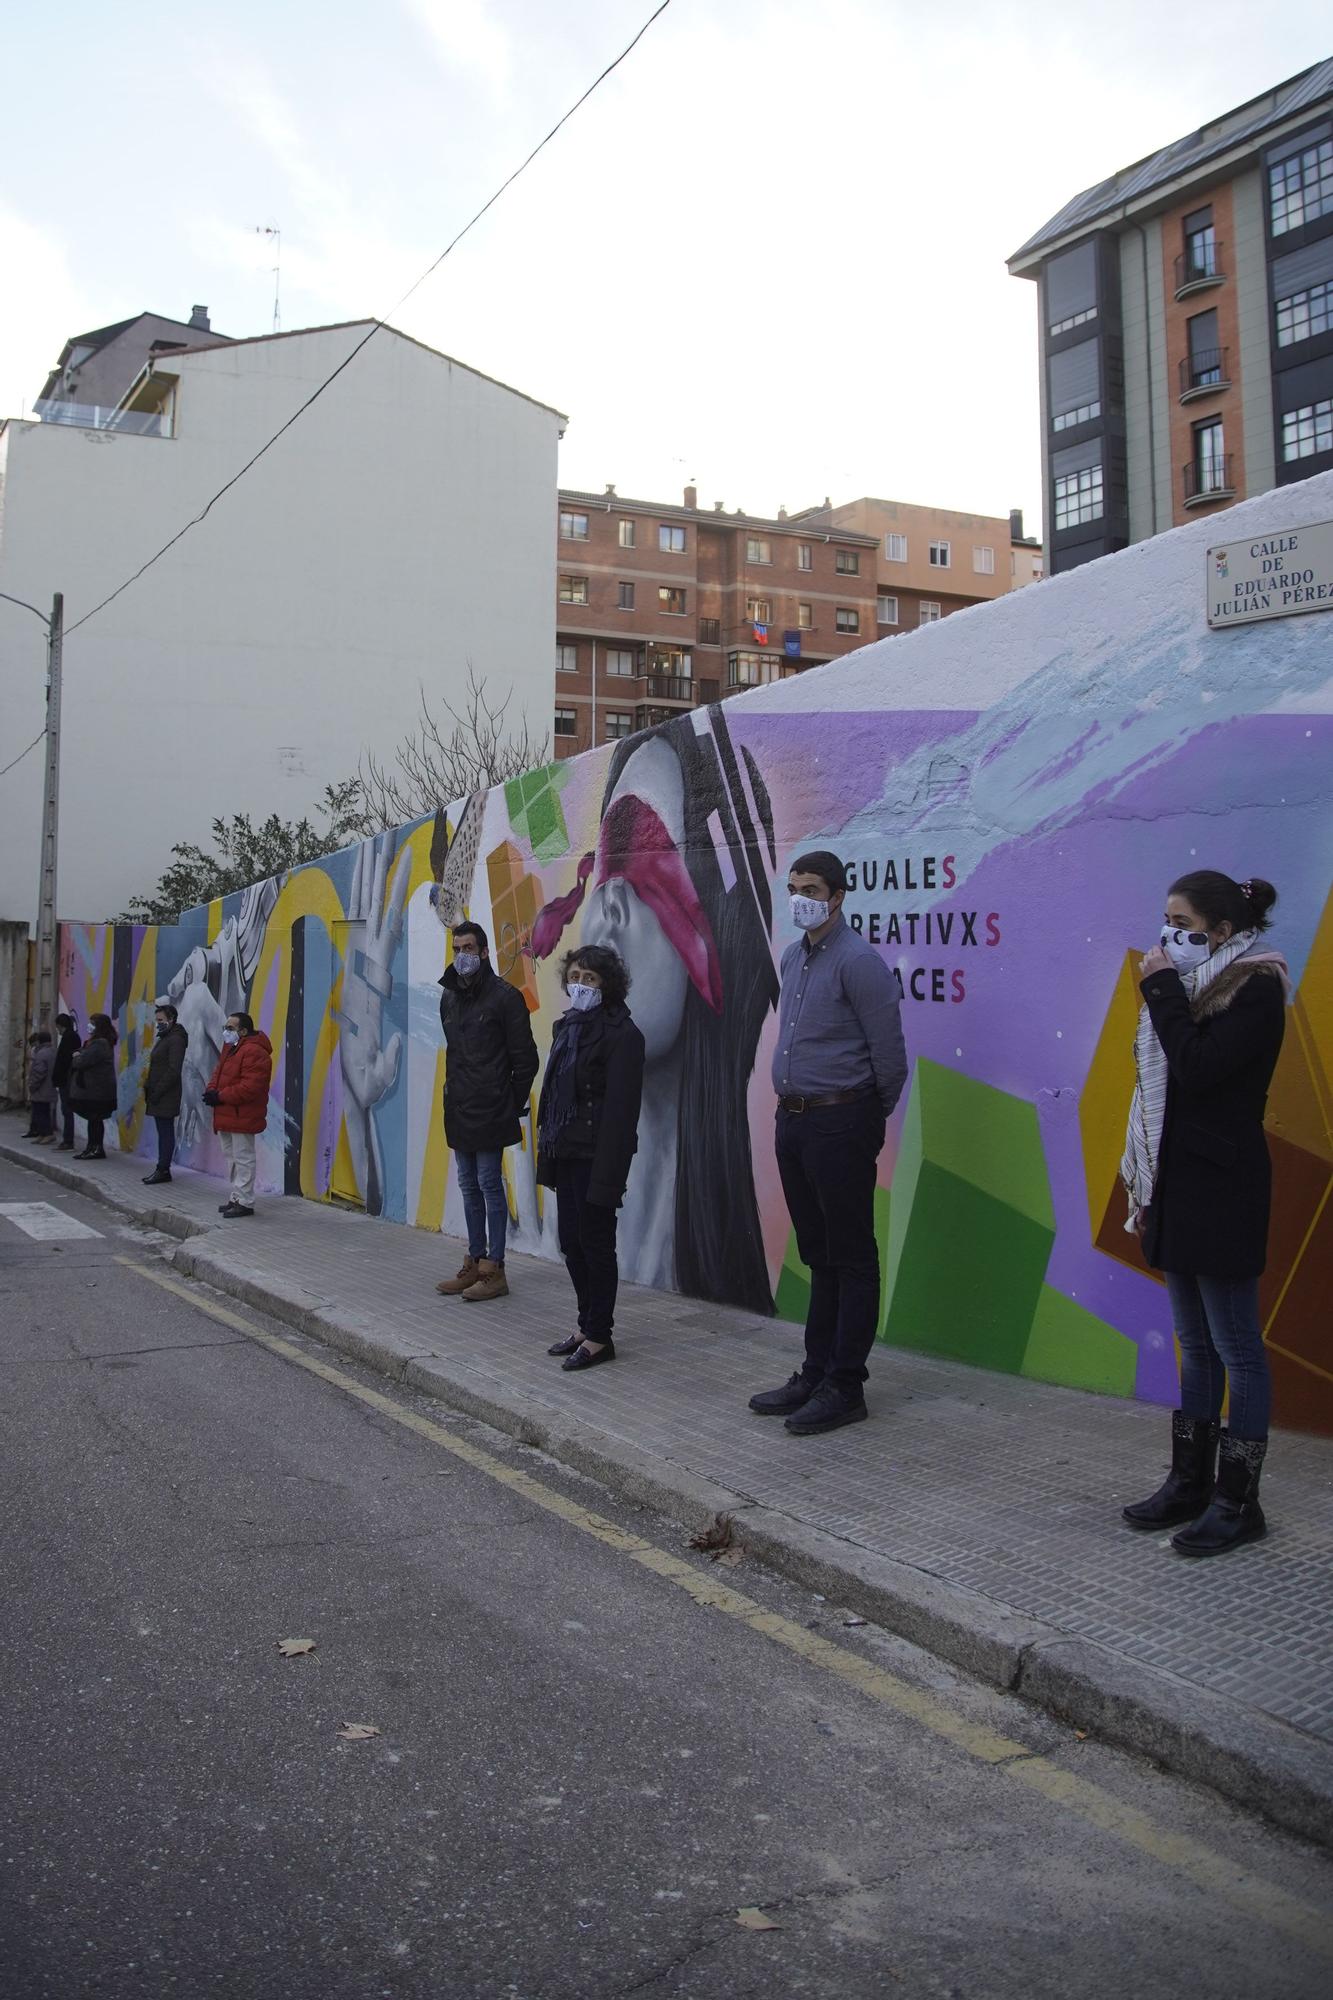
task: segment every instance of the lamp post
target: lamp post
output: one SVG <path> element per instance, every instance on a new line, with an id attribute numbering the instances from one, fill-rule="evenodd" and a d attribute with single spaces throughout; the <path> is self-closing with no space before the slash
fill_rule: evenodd
<path id="1" fill-rule="evenodd" d="M 0 592 L 5 599 L 33 612 L 47 630 L 47 669 L 44 782 L 39 857 L 39 881 L 37 931 L 37 961 L 34 1000 L 34 1026 L 53 1026 L 58 1004 L 57 868 L 63 626 L 63 595 L 55 592 L 50 617 L 25 601 Z"/>

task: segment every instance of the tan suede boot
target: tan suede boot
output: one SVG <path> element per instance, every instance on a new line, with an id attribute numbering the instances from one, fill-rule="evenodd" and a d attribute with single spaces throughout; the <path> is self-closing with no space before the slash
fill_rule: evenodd
<path id="1" fill-rule="evenodd" d="M 459 1296 L 478 1280 L 482 1266 L 468 1254 L 455 1278 L 440 1280 L 436 1286 L 437 1293 L 447 1296 Z"/>
<path id="2" fill-rule="evenodd" d="M 483 1302 L 507 1296 L 509 1289 L 503 1266 L 487 1259 L 483 1259 L 479 1262 L 477 1280 L 465 1290 L 462 1295 L 465 1302 Z"/>

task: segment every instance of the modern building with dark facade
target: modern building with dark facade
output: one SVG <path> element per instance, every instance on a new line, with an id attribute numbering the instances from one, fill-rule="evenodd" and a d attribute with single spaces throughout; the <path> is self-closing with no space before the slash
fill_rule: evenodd
<path id="1" fill-rule="evenodd" d="M 1333 467 L 1333 61 L 1329 59 L 1080 194 L 1040 229 L 1008 262 L 1012 274 L 1037 281 L 1040 301 L 1041 405 L 1047 568 L 1058 573 L 1247 496 Z"/>

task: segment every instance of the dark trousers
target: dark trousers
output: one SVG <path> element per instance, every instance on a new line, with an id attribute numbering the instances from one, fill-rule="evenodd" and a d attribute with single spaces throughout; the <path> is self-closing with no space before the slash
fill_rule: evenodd
<path id="1" fill-rule="evenodd" d="M 618 1281 L 616 1246 L 617 1210 L 587 1202 L 592 1163 L 589 1159 L 558 1159 L 556 1182 L 559 1242 L 576 1293 L 579 1332 L 598 1345 L 612 1340 Z"/>
<path id="2" fill-rule="evenodd" d="M 87 1136 L 87 1150 L 102 1150 L 104 1145 L 105 1119 L 90 1114 L 86 1116 Z"/>
<path id="3" fill-rule="evenodd" d="M 32 1136 L 48 1136 L 52 1130 L 52 1105 L 48 1102 L 32 1102 L 29 1107 L 30 1119 L 29 1129 Z"/>
<path id="4" fill-rule="evenodd" d="M 1230 1389 L 1228 1428 L 1239 1439 L 1262 1441 L 1268 1437 L 1271 1398 L 1270 1371 L 1260 1321 L 1257 1278 L 1231 1279 L 1164 1273 L 1181 1355 L 1180 1409 L 1185 1416 L 1217 1420 L 1221 1414 L 1224 1386 Z"/>
<path id="5" fill-rule="evenodd" d="M 874 1227 L 874 1193 L 886 1122 L 878 1097 L 869 1096 L 854 1103 L 820 1107 L 798 1113 L 777 1110 L 776 1155 L 785 1198 L 795 1231 L 799 1255 L 810 1271 L 810 1302 L 806 1325 L 803 1376 L 812 1383 L 824 1381 L 845 1394 L 859 1395 L 868 1373 L 865 1364 L 877 1331 L 880 1291 L 880 1266 Z"/>
<path id="6" fill-rule="evenodd" d="M 62 1139 L 67 1146 L 73 1146 L 75 1139 L 74 1114 L 70 1101 L 68 1089 L 62 1086 L 59 1090 L 59 1096 L 62 1126 Z"/>
<path id="7" fill-rule="evenodd" d="M 154 1115 L 157 1137 L 158 1156 L 157 1165 L 159 1171 L 169 1172 L 174 1158 L 176 1127 L 175 1118 Z"/>

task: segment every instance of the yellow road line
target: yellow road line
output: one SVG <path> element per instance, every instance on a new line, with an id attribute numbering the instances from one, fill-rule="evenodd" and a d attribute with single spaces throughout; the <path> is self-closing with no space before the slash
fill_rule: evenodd
<path id="1" fill-rule="evenodd" d="M 477 1446 L 213 1301 L 202 1290 L 120 1255 L 116 1262 L 413 1432 L 546 1511 L 685 1591 L 699 1605 L 728 1615 L 802 1659 L 916 1723 L 983 1763 L 1006 1772 L 1026 1787 L 1179 1874 L 1206 1893 L 1223 1898 L 1233 1910 L 1283 1933 L 1323 1956 L 1333 1958 L 1333 1928 L 1324 1914 L 1190 1837 L 1173 1832 L 1096 1784 L 980 1724 L 971 1722 L 937 1698 L 787 1618 L 767 1610 L 714 1575 L 625 1530 Z"/>

